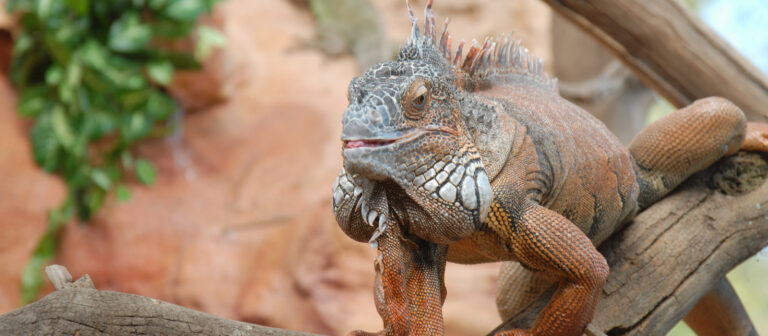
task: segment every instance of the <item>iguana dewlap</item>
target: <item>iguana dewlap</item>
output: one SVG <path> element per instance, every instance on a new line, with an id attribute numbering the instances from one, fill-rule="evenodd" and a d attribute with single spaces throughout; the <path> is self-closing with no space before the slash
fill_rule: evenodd
<path id="1" fill-rule="evenodd" d="M 595 247 L 636 213 L 662 197 L 689 176 L 739 149 L 745 137 L 746 120 L 741 110 L 723 98 L 703 99 L 658 121 L 638 135 L 627 150 L 596 118 L 557 95 L 556 83 L 543 73 L 541 63 L 516 42 L 503 38 L 472 46 L 464 56 L 462 42 L 454 56 L 448 31 L 437 32 L 429 0 L 422 32 L 410 12 L 414 23 L 411 39 L 402 47 L 396 61 L 378 64 L 351 82 L 348 95 L 349 105 L 344 113 L 342 134 L 344 166 L 334 184 L 333 206 L 337 221 L 346 234 L 357 241 L 377 243 L 375 302 L 385 326 L 382 335 L 430 335 L 443 333 L 441 306 L 446 294 L 442 278 L 446 260 L 461 263 L 516 261 L 503 278 L 524 290 L 523 294 L 505 293 L 499 297 L 515 300 L 510 307 L 519 307 L 555 281 L 560 286 L 531 329 L 502 332 L 506 335 L 580 335 L 591 319 L 609 270 L 607 264 Z"/>

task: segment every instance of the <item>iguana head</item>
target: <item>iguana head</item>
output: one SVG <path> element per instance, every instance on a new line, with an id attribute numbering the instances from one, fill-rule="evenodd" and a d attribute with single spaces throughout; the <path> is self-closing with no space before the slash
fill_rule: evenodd
<path id="1" fill-rule="evenodd" d="M 528 55 L 521 53 L 516 42 L 503 41 L 496 49 L 496 43 L 489 40 L 481 47 L 476 44 L 469 49 L 466 56 L 462 55 L 463 42 L 459 46 L 455 57 L 451 57 L 451 38 L 445 27 L 439 37 L 435 28 L 435 20 L 431 13 L 432 0 L 429 0 L 425 12 L 425 21 L 422 34 L 409 4 L 408 9 L 413 23 L 411 38 L 400 50 L 397 60 L 378 64 L 350 82 L 348 94 L 349 105 L 344 113 L 342 134 L 344 166 L 348 173 L 373 181 L 393 181 L 433 220 L 448 225 L 450 240 L 462 238 L 470 233 L 484 221 L 493 197 L 488 175 L 469 130 L 466 119 L 471 117 L 471 92 L 482 86 L 486 78 L 507 69 L 505 65 L 515 63 L 514 57 L 524 58 Z"/>

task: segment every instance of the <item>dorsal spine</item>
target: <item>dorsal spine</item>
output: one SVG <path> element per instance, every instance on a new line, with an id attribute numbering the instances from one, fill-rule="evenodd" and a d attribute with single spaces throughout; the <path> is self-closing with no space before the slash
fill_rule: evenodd
<path id="1" fill-rule="evenodd" d="M 511 39 L 507 36 L 503 36 L 486 38 L 481 46 L 475 39 L 465 56 L 463 52 L 465 41 L 460 41 L 454 57 L 451 56 L 451 44 L 452 38 L 448 28 L 450 20 L 446 18 L 443 30 L 438 41 L 435 20 L 432 10 L 433 0 L 428 1 L 425 8 L 425 14 L 422 35 L 409 0 L 405 0 L 412 23 L 412 30 L 410 43 L 420 42 L 430 44 L 439 50 L 441 55 L 457 70 L 464 72 L 468 77 L 478 82 L 493 75 L 521 75 L 540 83 L 557 92 L 557 79 L 549 76 L 543 71 L 543 61 L 539 58 L 530 54 L 527 48 L 523 47 L 518 40 Z"/>

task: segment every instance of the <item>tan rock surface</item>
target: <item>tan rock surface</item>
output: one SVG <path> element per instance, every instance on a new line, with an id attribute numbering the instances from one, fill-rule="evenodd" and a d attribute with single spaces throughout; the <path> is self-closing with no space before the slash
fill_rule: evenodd
<path id="1" fill-rule="evenodd" d="M 4 78 L 0 83 L 0 314 L 16 307 L 20 303 L 19 287 L 21 271 L 45 226 L 47 210 L 55 206 L 63 199 L 64 191 L 63 183 L 39 170 L 33 161 L 27 134 L 28 124 L 15 115 L 15 99 L 12 89 Z"/>
<path id="2" fill-rule="evenodd" d="M 382 326 L 372 301 L 373 251 L 366 245 L 353 242 L 338 229 L 330 211 L 330 186 L 341 163 L 339 152 L 340 117 L 346 105 L 347 84 L 356 71 L 355 61 L 348 57 L 330 59 L 312 50 L 294 48 L 299 41 L 309 39 L 313 32 L 311 15 L 288 1 L 232 0 L 222 3 L 223 31 L 227 35 L 234 74 L 230 77 L 233 93 L 228 102 L 186 116 L 180 134 L 143 145 L 139 151 L 158 165 L 159 175 L 155 187 L 132 186 L 132 199 L 124 203 L 110 202 L 90 225 L 71 224 L 63 236 L 58 262 L 68 267 L 75 277 L 89 272 L 98 287 L 154 297 L 230 318 L 278 327 L 337 335 L 353 329 L 378 330 Z M 32 162 L 24 123 L 13 112 L 14 101 L 7 84 L 0 85 L 0 303 L 0 314 L 14 308 L 18 302 L 18 283 L 21 270 L 45 225 L 45 211 L 58 203 L 64 192 L 61 182 L 42 173 Z M 492 1 L 479 5 L 469 1 L 441 0 L 435 5 L 438 17 L 451 16 L 455 39 L 515 31 L 537 54 L 548 56 L 548 11 L 536 1 Z M 449 265 L 447 275 L 449 296 L 444 310 L 449 335 L 484 334 L 499 322 L 494 303 L 496 265 L 463 266 Z M 410 28 L 402 0 L 377 0 L 392 41 L 403 42 Z M 414 1 L 414 7 L 423 8 L 423 1 Z"/>

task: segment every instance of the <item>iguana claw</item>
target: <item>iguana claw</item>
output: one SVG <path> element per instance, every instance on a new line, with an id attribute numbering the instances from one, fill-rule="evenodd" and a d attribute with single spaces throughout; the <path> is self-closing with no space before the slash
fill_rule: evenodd
<path id="1" fill-rule="evenodd" d="M 387 215 L 388 214 L 384 213 L 378 216 L 378 226 L 371 237 L 369 241 L 372 248 L 378 248 L 377 240 L 380 236 L 387 228 Z M 370 222 L 372 223 L 375 219 L 374 217 Z M 372 213 L 376 213 L 373 210 Z"/>

